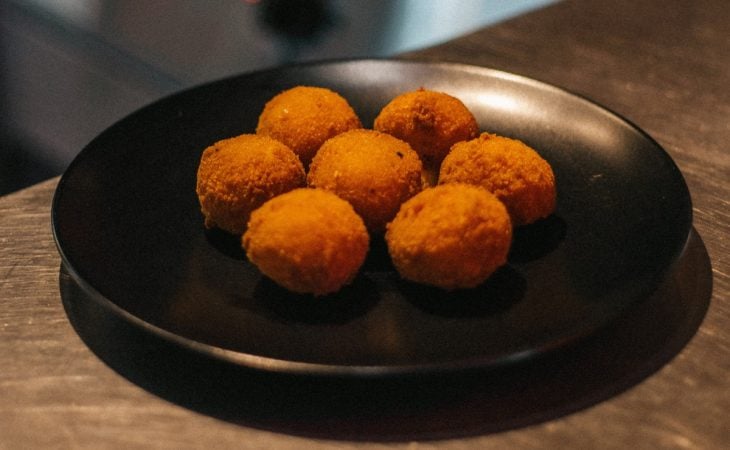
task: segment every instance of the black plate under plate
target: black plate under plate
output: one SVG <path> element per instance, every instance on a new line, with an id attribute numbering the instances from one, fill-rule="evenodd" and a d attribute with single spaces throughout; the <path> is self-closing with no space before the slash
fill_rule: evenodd
<path id="1" fill-rule="evenodd" d="M 646 299 L 662 281 L 683 249 L 692 226 L 691 200 L 683 177 L 667 153 L 652 139 L 629 122 L 590 101 L 545 83 L 502 72 L 473 66 L 380 60 L 352 60 L 291 66 L 234 77 L 187 90 L 147 106 L 106 130 L 81 152 L 62 177 L 54 197 L 52 215 L 54 235 L 66 268 L 93 300 L 144 331 L 168 339 L 193 352 L 201 352 L 232 364 L 280 372 L 352 375 L 385 375 L 502 365 L 556 348 L 592 333 L 620 315 L 631 304 Z M 552 165 L 557 178 L 558 198 L 556 214 L 538 223 L 517 229 L 508 264 L 477 289 L 449 293 L 402 281 L 394 271 L 381 240 L 375 237 L 368 259 L 354 283 L 333 296 L 318 299 L 290 294 L 261 275 L 245 258 L 235 240 L 219 232 L 205 232 L 195 193 L 196 170 L 202 150 L 215 141 L 254 130 L 264 103 L 279 91 L 297 85 L 326 86 L 346 96 L 367 127 L 385 104 L 397 94 L 422 87 L 447 92 L 461 99 L 474 113 L 482 130 L 519 138 L 538 150 Z"/>

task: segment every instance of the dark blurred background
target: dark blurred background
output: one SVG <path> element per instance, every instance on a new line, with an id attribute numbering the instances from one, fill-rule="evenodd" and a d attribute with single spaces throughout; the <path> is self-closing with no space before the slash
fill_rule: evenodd
<path id="1" fill-rule="evenodd" d="M 235 74 L 292 62 L 344 57 L 384 57 L 432 45 L 553 2 L 552 0 L 121 0 L 0 0 L 0 196 L 61 173 L 73 158 L 95 135 L 126 115 L 160 97 L 189 86 Z"/>

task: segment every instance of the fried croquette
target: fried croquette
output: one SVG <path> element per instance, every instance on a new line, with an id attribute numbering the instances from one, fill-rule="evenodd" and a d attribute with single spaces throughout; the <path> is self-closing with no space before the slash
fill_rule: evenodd
<path id="1" fill-rule="evenodd" d="M 430 170 L 437 170 L 439 165 L 454 143 L 478 137 L 479 128 L 475 117 L 459 99 L 445 93 L 421 89 L 401 94 L 390 101 L 380 112 L 374 122 L 374 129 L 395 136 L 408 143 L 420 156 L 424 165 Z"/>
<path id="2" fill-rule="evenodd" d="M 285 145 L 269 137 L 250 134 L 245 134 L 219 141 L 204 150 L 197 172 L 196 191 L 207 228 L 217 227 L 235 235 L 243 233 L 252 211 L 274 196 L 305 185 L 306 177 L 303 165 L 294 153 Z"/>
<path id="3" fill-rule="evenodd" d="M 385 238 L 391 258 L 399 274 L 405 279 L 446 289 L 471 288 L 481 284 L 497 269 L 506 263 L 512 239 L 512 227 L 509 215 L 504 205 L 492 194 L 480 187 L 458 183 L 427 188 L 403 204 L 395 218 L 387 227 Z"/>
<path id="4" fill-rule="evenodd" d="M 272 137 L 282 142 L 291 148 L 299 157 L 304 165 L 308 166 L 315 153 L 326 140 L 345 131 L 362 127 L 361 121 L 345 98 L 333 91 L 322 87 L 298 86 L 279 93 L 268 101 L 259 117 L 256 133 Z"/>
<path id="5" fill-rule="evenodd" d="M 286 289 L 297 293 L 323 295 L 335 292 L 352 281 L 363 263 L 369 247 L 369 236 L 362 220 L 355 212 L 350 204 L 330 192 L 318 189 L 300 188 L 273 198 L 252 213 L 248 228 L 242 238 L 242 245 L 250 261 L 258 267 L 261 272 Z"/>
<path id="6" fill-rule="evenodd" d="M 554 173 L 549 163 L 545 160 L 532 148 L 518 140 L 487 133 L 483 133 L 476 139 L 455 144 L 441 166 L 439 177 L 439 184 L 458 182 L 475 184 L 483 187 L 491 192 L 505 204 L 515 226 L 530 224 L 553 213 L 556 206 L 556 189 Z"/>
<path id="7" fill-rule="evenodd" d="M 308 185 L 333 192 L 353 205 L 354 209 L 363 219 L 369 231 L 373 233 L 383 233 L 385 226 L 395 215 L 403 202 L 421 190 L 422 186 L 422 164 L 416 152 L 406 143 L 392 136 L 372 130 L 360 129 L 348 131 L 326 141 L 314 157 L 307 176 Z"/>

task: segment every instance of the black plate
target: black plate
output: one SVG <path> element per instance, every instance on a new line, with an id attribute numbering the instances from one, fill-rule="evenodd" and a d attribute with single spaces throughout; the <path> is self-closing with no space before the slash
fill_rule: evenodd
<path id="1" fill-rule="evenodd" d="M 201 352 L 232 364 L 279 372 L 365 376 L 416 373 L 502 365 L 566 345 L 608 324 L 635 302 L 645 300 L 665 277 L 687 242 L 692 220 L 691 200 L 683 177 L 669 156 L 654 140 L 624 119 L 587 100 L 547 84 L 503 72 L 473 66 L 378 60 L 354 60 L 292 66 L 234 77 L 188 90 L 149 105 L 106 130 L 81 152 L 62 177 L 53 200 L 52 217 L 54 235 L 65 266 L 90 298 L 144 331 L 169 340 L 190 351 Z M 558 207 L 553 217 L 517 230 L 509 263 L 478 289 L 449 293 L 401 281 L 389 261 L 382 241 L 375 238 L 367 262 L 352 286 L 329 298 L 317 299 L 289 294 L 261 275 L 226 234 L 204 231 L 195 193 L 196 170 L 202 150 L 216 140 L 253 131 L 264 103 L 279 91 L 295 85 L 319 85 L 336 90 L 349 100 L 368 127 L 379 110 L 398 93 L 422 87 L 445 91 L 463 100 L 476 116 L 482 130 L 519 138 L 538 150 L 553 165 L 558 185 Z"/>

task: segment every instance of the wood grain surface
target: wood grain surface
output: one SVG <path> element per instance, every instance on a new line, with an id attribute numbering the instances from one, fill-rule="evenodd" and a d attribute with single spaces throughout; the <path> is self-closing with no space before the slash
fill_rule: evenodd
<path id="1" fill-rule="evenodd" d="M 508 411 L 512 395 L 522 408 L 545 403 L 544 391 L 534 387 L 537 374 L 506 373 L 516 381 L 490 379 L 504 391 L 474 379 L 465 379 L 468 389 L 447 388 L 438 402 L 418 403 L 406 398 L 395 388 L 388 392 L 404 406 L 373 402 L 369 411 L 358 412 L 356 403 L 344 412 L 351 420 L 338 419 L 298 406 L 284 412 L 287 389 L 274 396 L 248 390 L 239 400 L 253 399 L 242 421 L 187 403 L 180 394 L 169 395 L 163 379 L 146 385 L 155 362 L 137 360 L 140 366 L 123 371 L 114 365 L 125 360 L 124 350 L 95 348 L 93 353 L 71 324 L 62 303 L 61 291 L 74 295 L 55 248 L 50 223 L 50 204 L 58 178 L 0 198 L 0 449 L 70 448 L 256 448 L 301 449 L 400 448 L 409 449 L 558 448 L 725 449 L 730 439 L 730 191 L 730 10 L 723 0 L 618 1 L 578 0 L 562 2 L 436 47 L 404 55 L 412 59 L 461 62 L 510 71 L 555 84 L 599 102 L 634 122 L 662 145 L 680 167 L 692 194 L 695 232 L 679 268 L 685 275 L 662 287 L 677 303 L 661 310 L 661 297 L 657 301 L 657 324 L 684 313 L 683 302 L 698 292 L 710 305 L 696 334 L 690 320 L 662 335 L 645 330 L 630 335 L 615 329 L 587 346 L 539 368 L 556 389 L 551 410 L 504 429 L 480 428 L 469 417 L 497 417 L 499 412 L 485 410 L 493 404 Z M 402 420 L 406 429 L 411 411 L 424 426 L 439 424 L 439 436 L 415 433 L 385 440 L 367 431 L 382 429 L 384 420 Z M 635 339 L 637 350 L 610 348 L 615 343 L 631 347 Z M 601 370 L 624 382 L 613 386 Z M 276 390 L 276 385 L 263 383 L 252 386 Z M 596 351 L 604 358 L 586 358 L 587 353 Z M 653 311 L 643 311 L 644 320 L 649 321 Z M 571 402 L 571 395 L 581 396 L 581 402 Z M 645 356 L 653 361 L 650 367 L 641 359 Z M 271 396 L 279 403 L 264 404 Z M 587 360 L 598 367 L 584 367 Z"/>

